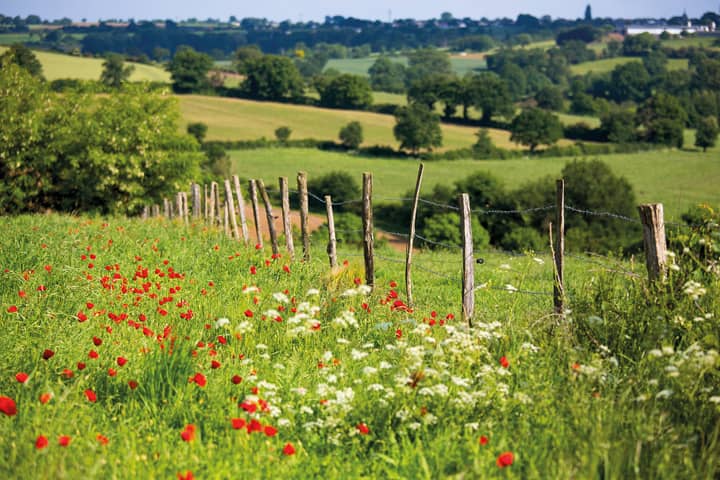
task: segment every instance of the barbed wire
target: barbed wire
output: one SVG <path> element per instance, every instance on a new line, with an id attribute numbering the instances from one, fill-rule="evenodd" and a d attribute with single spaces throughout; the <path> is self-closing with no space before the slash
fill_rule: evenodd
<path id="1" fill-rule="evenodd" d="M 565 210 L 575 213 L 586 215 L 597 216 L 609 217 L 621 220 L 632 223 L 639 224 L 643 223 L 638 219 L 631 218 L 624 215 L 608 212 L 595 211 L 580 209 L 567 205 L 565 205 Z"/>
<path id="2" fill-rule="evenodd" d="M 479 209 L 471 210 L 471 213 L 482 214 L 482 215 L 497 214 L 501 215 L 506 214 L 519 214 L 532 213 L 540 211 L 546 211 L 555 209 L 555 205 L 545 205 L 547 206 L 522 209 L 508 210 L 486 209 Z"/>

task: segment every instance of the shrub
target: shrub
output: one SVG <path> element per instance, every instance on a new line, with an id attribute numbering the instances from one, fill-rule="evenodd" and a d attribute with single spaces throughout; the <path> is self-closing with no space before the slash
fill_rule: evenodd
<path id="1" fill-rule="evenodd" d="M 323 199 L 325 195 L 331 195 L 333 203 L 338 203 L 349 202 L 360 199 L 361 191 L 357 182 L 349 173 L 341 171 L 334 171 L 320 177 L 308 180 L 308 190 L 318 197 Z M 357 204 L 351 203 L 336 206 L 335 210 L 339 212 L 352 210 L 353 205 L 359 205 L 359 201 Z M 311 202 L 311 206 L 314 206 L 316 210 L 324 210 L 324 205 L 321 200 L 316 202 Z"/>
<path id="2" fill-rule="evenodd" d="M 339 133 L 339 139 L 344 146 L 350 149 L 357 149 L 363 141 L 363 131 L 362 126 L 358 121 L 353 121 L 342 127 Z"/>
<path id="3" fill-rule="evenodd" d="M 462 242 L 460 226 L 460 215 L 454 212 L 447 213 L 437 213 L 425 219 L 422 231 L 422 236 L 430 241 L 423 243 L 429 248 L 435 249 L 444 247 L 430 243 L 431 242 L 437 242 L 451 247 L 460 246 Z M 473 248 L 486 248 L 490 241 L 490 235 L 480 223 L 474 215 L 471 219 L 471 224 L 473 243 Z"/>
<path id="4" fill-rule="evenodd" d="M 187 133 L 191 135 L 197 139 L 198 143 L 202 144 L 205 138 L 207 133 L 208 127 L 205 123 L 199 122 L 195 122 L 187 125 Z"/>
<path id="5" fill-rule="evenodd" d="M 289 139 L 290 136 L 292 132 L 292 129 L 287 126 L 282 126 L 277 128 L 274 132 L 275 135 L 277 140 L 282 143 L 286 143 Z"/>

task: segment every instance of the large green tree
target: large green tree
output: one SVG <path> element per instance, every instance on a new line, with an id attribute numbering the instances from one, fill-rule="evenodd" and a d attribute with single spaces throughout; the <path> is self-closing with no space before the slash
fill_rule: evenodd
<path id="1" fill-rule="evenodd" d="M 171 74 L 173 90 L 178 93 L 186 93 L 201 92 L 209 87 L 208 74 L 213 65 L 213 61 L 211 57 L 203 53 L 198 52 L 187 46 L 180 46 L 171 60 L 166 67 Z"/>
<path id="2" fill-rule="evenodd" d="M 418 49 L 408 54 L 408 63 L 406 85 L 410 85 L 417 80 L 430 75 L 452 75 L 452 69 L 449 53 L 435 49 Z"/>
<path id="3" fill-rule="evenodd" d="M 346 74 L 342 74 L 318 85 L 320 96 L 320 105 L 329 108 L 358 109 L 364 109 L 368 107 L 372 104 L 372 92 L 367 79 L 358 75 Z"/>
<path id="4" fill-rule="evenodd" d="M 422 148 L 429 148 L 442 146 L 442 133 L 440 127 L 439 117 L 424 105 L 418 103 L 414 103 L 408 106 L 399 108 L 395 115 L 396 120 L 396 124 L 393 131 L 397 140 L 401 142 L 400 148 L 411 150 L 415 155 Z"/>
<path id="5" fill-rule="evenodd" d="M 510 93 L 505 81 L 493 73 L 488 72 L 472 76 L 466 83 L 470 97 L 471 97 L 476 108 L 482 110 L 482 115 L 481 122 L 488 123 L 491 121 L 493 116 L 500 116 L 507 117 L 511 116 L 514 110 Z"/>
<path id="6" fill-rule="evenodd" d="M 611 73 L 611 80 L 608 86 L 610 98 L 617 102 L 623 102 L 629 100 L 639 102 L 644 100 L 650 92 L 650 77 L 646 68 L 641 62 L 634 61 L 616 66 Z"/>
<path id="7" fill-rule="evenodd" d="M 17 43 L 10 46 L 8 50 L 0 56 L 0 66 L 1 66 L 11 63 L 18 65 L 28 71 L 31 75 L 42 78 L 42 65 L 32 51 L 24 45 L 19 43 Z"/>
<path id="8" fill-rule="evenodd" d="M 647 100 L 638 111 L 638 118 L 640 123 L 645 129 L 644 134 L 647 142 L 662 144 L 672 147 L 682 148 L 684 140 L 684 130 L 687 120 L 687 114 L 679 101 L 676 97 L 661 92 L 654 95 Z"/>
<path id="9" fill-rule="evenodd" d="M 695 146 L 702 148 L 704 152 L 710 147 L 714 147 L 716 143 L 719 131 L 718 122 L 715 117 L 706 117 L 701 119 L 697 126 Z"/>
<path id="10" fill-rule="evenodd" d="M 368 71 L 371 86 L 374 91 L 382 91 L 392 93 L 401 93 L 405 91 L 405 66 L 398 62 L 394 62 L 385 56 L 379 56 Z"/>
<path id="11" fill-rule="evenodd" d="M 304 92 L 304 83 L 298 70 L 290 58 L 273 55 L 265 55 L 258 58 L 250 60 L 246 63 L 246 78 L 241 87 L 245 94 L 253 98 L 264 100 L 280 100 L 301 98 Z"/>
<path id="12" fill-rule="evenodd" d="M 127 81 L 134 70 L 134 65 L 125 66 L 123 57 L 120 54 L 108 54 L 103 64 L 103 70 L 101 74 L 100 81 L 104 84 L 114 88 L 118 88 L 122 86 L 123 83 Z"/>
<path id="13" fill-rule="evenodd" d="M 531 152 L 535 150 L 539 145 L 545 144 L 549 145 L 553 144 L 562 137 L 563 131 L 562 125 L 557 116 L 547 111 L 536 108 L 531 108 L 522 111 L 513 121 L 510 128 L 511 132 L 511 140 L 528 146 Z"/>

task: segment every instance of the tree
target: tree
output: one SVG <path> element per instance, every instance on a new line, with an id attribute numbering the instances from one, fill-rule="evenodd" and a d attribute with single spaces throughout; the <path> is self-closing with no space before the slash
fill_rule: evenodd
<path id="1" fill-rule="evenodd" d="M 523 110 L 513 121 L 510 128 L 511 132 L 511 140 L 517 143 L 529 146 L 531 153 L 541 144 L 553 144 L 562 137 L 563 131 L 562 125 L 557 116 L 547 111 L 535 108 Z"/>
<path id="2" fill-rule="evenodd" d="M 32 51 L 24 45 L 19 43 L 17 43 L 10 46 L 10 47 L 0 58 L 0 63 L 3 67 L 9 63 L 15 64 L 28 71 L 32 75 L 39 78 L 43 78 L 42 69 L 42 65 Z"/>
<path id="3" fill-rule="evenodd" d="M 650 91 L 650 77 L 644 65 L 640 62 L 636 61 L 626 63 L 616 66 L 611 73 L 611 80 L 608 86 L 610 99 L 619 102 L 631 100 L 636 102 L 643 101 L 648 95 Z"/>
<path id="4" fill-rule="evenodd" d="M 358 75 L 346 74 L 342 74 L 333 78 L 326 84 L 319 87 L 320 99 L 320 105 L 329 108 L 360 109 L 365 109 L 372 104 L 372 93 L 367 79 Z"/>
<path id="5" fill-rule="evenodd" d="M 697 127 L 696 135 L 695 146 L 702 148 L 704 153 L 708 149 L 706 148 L 715 146 L 719 131 L 718 122 L 716 118 L 712 117 L 706 117 L 701 119 Z"/>
<path id="6" fill-rule="evenodd" d="M 347 211 L 353 208 L 351 202 L 359 200 L 361 194 L 361 190 L 356 179 L 352 175 L 345 171 L 332 171 L 322 176 L 313 178 L 308 181 L 308 190 L 318 197 L 322 198 L 326 195 L 330 195 L 333 202 L 342 204 L 335 207 L 337 211 Z"/>
<path id="7" fill-rule="evenodd" d="M 395 114 L 396 124 L 393 130 L 396 139 L 401 142 L 400 148 L 405 149 L 409 149 L 415 154 L 422 148 L 428 148 L 437 147 L 442 145 L 442 134 L 438 116 L 424 105 L 415 103 L 405 107 L 399 108 Z"/>
<path id="8" fill-rule="evenodd" d="M 288 141 L 290 136 L 292 132 L 291 128 L 287 126 L 282 126 L 280 127 L 279 127 L 274 131 L 276 138 L 279 142 L 284 144 Z"/>
<path id="9" fill-rule="evenodd" d="M 104 84 L 113 88 L 120 88 L 123 83 L 127 81 L 134 70 L 134 65 L 125 66 L 123 57 L 121 55 L 112 53 L 108 54 L 103 64 L 103 70 L 101 74 L 100 81 Z"/>
<path id="10" fill-rule="evenodd" d="M 168 72 L 170 70 L 173 90 L 177 93 L 188 93 L 201 92 L 209 87 L 207 75 L 213 64 L 212 58 L 204 53 L 200 53 L 187 46 L 180 46 L 167 66 Z"/>
<path id="11" fill-rule="evenodd" d="M 550 86 L 544 88 L 537 93 L 535 97 L 538 107 L 543 109 L 557 111 L 562 111 L 564 108 L 564 100 L 562 92 L 558 87 Z"/>
<path id="12" fill-rule="evenodd" d="M 452 75 L 452 68 L 449 56 L 447 52 L 434 49 L 418 49 L 408 54 L 408 63 L 406 85 L 410 85 L 415 81 L 432 74 L 439 75 Z"/>
<path id="13" fill-rule="evenodd" d="M 402 93 L 405 89 L 405 66 L 397 62 L 392 62 L 387 56 L 379 56 L 368 71 L 371 86 L 374 91 L 382 91 L 392 93 Z"/>
<path id="14" fill-rule="evenodd" d="M 510 93 L 506 83 L 494 73 L 485 72 L 471 77 L 468 83 L 468 89 L 473 100 L 473 104 L 482 111 L 482 116 L 481 121 L 486 124 L 491 122 L 493 116 L 498 115 L 506 117 L 511 116 L 514 110 Z"/>
<path id="15" fill-rule="evenodd" d="M 623 54 L 627 56 L 643 56 L 647 54 L 651 51 L 656 50 L 660 47 L 660 42 L 652 35 L 648 33 L 643 33 L 638 35 L 627 35 L 623 41 Z"/>
<path id="16" fill-rule="evenodd" d="M 259 58 L 253 59 L 246 63 L 246 78 L 241 87 L 244 93 L 250 97 L 265 100 L 275 100 L 296 99 L 302 97 L 304 90 L 304 83 L 300 74 L 290 58 L 273 55 L 265 55 Z"/>
<path id="17" fill-rule="evenodd" d="M 617 109 L 609 112 L 601 117 L 601 121 L 600 132 L 607 141 L 615 143 L 630 143 L 636 141 L 637 137 L 636 130 L 636 121 L 634 112 L 622 109 Z"/>
<path id="18" fill-rule="evenodd" d="M 339 133 L 339 138 L 342 144 L 347 148 L 356 150 L 363 141 L 363 131 L 362 126 L 358 121 L 353 121 L 342 127 Z"/>
<path id="19" fill-rule="evenodd" d="M 208 128 L 207 124 L 200 122 L 194 122 L 187 125 L 187 133 L 195 137 L 198 143 L 202 144 L 206 136 Z"/>
<path id="20" fill-rule="evenodd" d="M 584 15 L 584 20 L 587 22 L 591 22 L 592 20 L 592 13 L 591 6 L 589 3 L 586 7 Z"/>
<path id="21" fill-rule="evenodd" d="M 644 135 L 648 142 L 662 144 L 672 147 L 682 148 L 684 139 L 684 128 L 687 121 L 687 115 L 680 102 L 676 97 L 660 92 L 648 99 L 638 111 L 638 119 L 645 129 Z"/>
<path id="22" fill-rule="evenodd" d="M 234 65 L 237 72 L 244 75 L 246 72 L 248 62 L 262 57 L 263 53 L 259 47 L 255 45 L 247 45 L 238 48 L 234 54 Z"/>

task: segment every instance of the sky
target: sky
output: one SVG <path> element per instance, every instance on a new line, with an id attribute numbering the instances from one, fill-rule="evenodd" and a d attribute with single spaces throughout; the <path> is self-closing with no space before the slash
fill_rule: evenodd
<path id="1" fill-rule="evenodd" d="M 36 14 L 45 19 L 55 19 L 65 17 L 78 21 L 84 18 L 90 21 L 115 18 L 140 20 L 163 19 L 181 20 L 194 17 L 199 19 L 214 18 L 225 20 L 232 15 L 239 17 L 261 17 L 273 20 L 307 21 L 311 20 L 322 21 L 326 15 L 352 16 L 358 18 L 384 20 L 402 18 L 426 19 L 439 17 L 442 12 L 448 11 L 458 18 L 495 18 L 504 17 L 515 18 L 520 12 L 537 16 L 550 15 L 554 18 L 564 18 L 573 19 L 582 17 L 586 6 L 590 2 L 594 17 L 631 18 L 651 17 L 657 18 L 681 15 L 685 10 L 690 17 L 698 17 L 707 11 L 719 12 L 720 0 L 545 0 L 541 1 L 523 0 L 490 1 L 484 0 L 445 0 L 441 2 L 410 0 L 365 0 L 359 1 L 327 0 L 269 0 L 259 1 L 237 0 L 205 0 L 201 1 L 165 0 L 0 0 L 0 13 L 10 16 Z"/>

